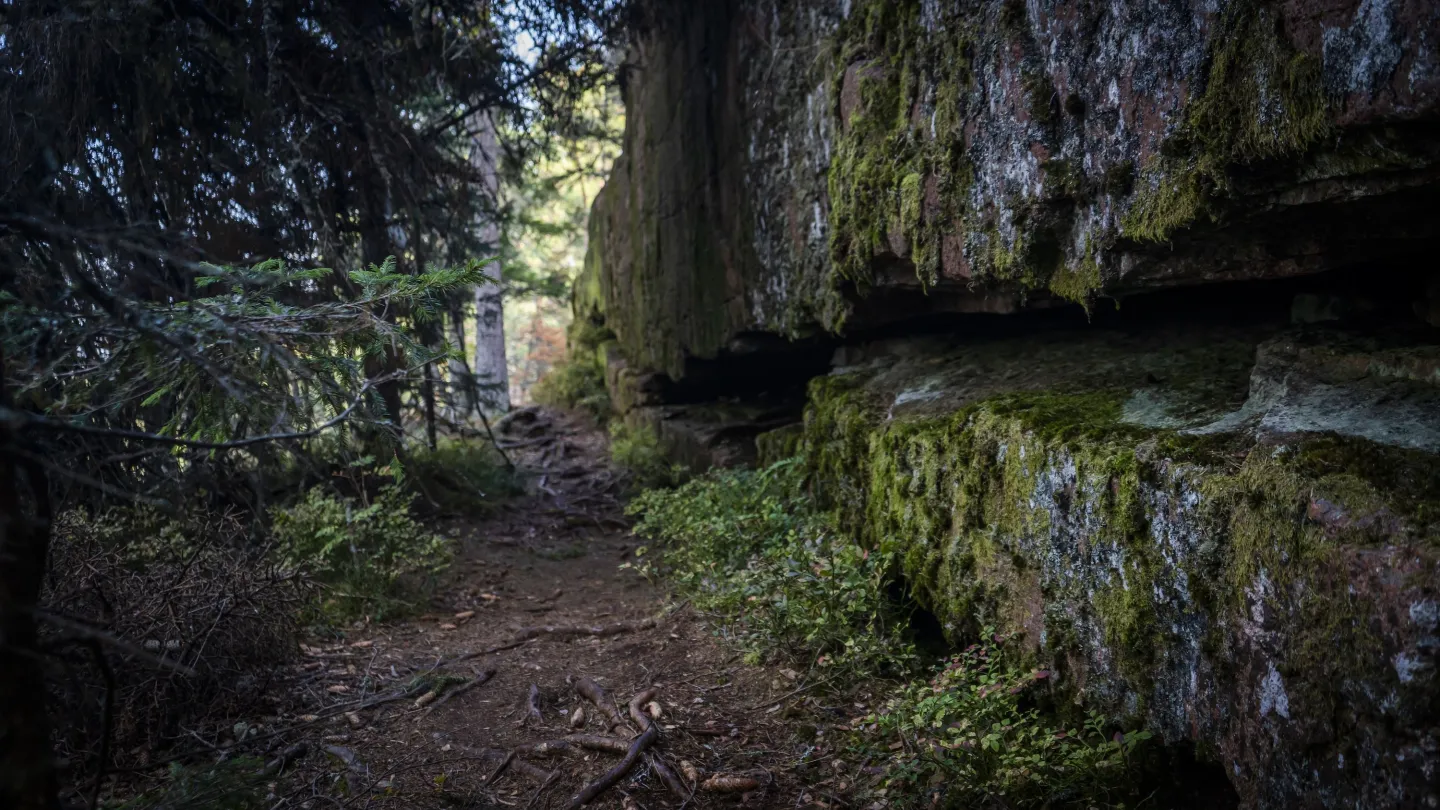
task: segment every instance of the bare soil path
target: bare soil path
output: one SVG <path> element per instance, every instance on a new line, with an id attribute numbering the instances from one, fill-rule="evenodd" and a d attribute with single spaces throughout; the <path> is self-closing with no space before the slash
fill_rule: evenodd
<path id="1" fill-rule="evenodd" d="M 620 764 L 638 737 L 654 741 L 616 781 L 585 806 L 639 808 L 832 805 L 824 782 L 843 791 L 848 769 L 825 751 L 825 732 L 807 724 L 799 742 L 793 717 L 803 686 L 792 672 L 751 667 L 715 636 L 710 623 L 621 566 L 637 545 L 623 512 L 623 479 L 607 463 L 604 436 L 577 418 L 537 411 L 510 421 L 502 438 L 519 464 L 533 472 L 532 494 L 507 503 L 485 520 L 453 520 L 441 526 L 461 543 L 457 564 L 433 600 L 431 613 L 408 621 L 357 627 L 341 639 L 307 645 L 301 696 L 311 729 L 308 751 L 286 763 L 285 748 L 268 754 L 285 776 L 276 780 L 276 807 L 573 807 L 582 791 Z M 609 706 L 598 706 L 579 694 L 592 683 L 603 689 Z M 654 689 L 636 718 L 627 706 L 633 696 Z"/>

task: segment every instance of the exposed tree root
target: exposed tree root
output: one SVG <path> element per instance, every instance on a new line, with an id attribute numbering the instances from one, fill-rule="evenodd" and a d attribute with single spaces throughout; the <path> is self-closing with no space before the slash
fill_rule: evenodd
<path id="1" fill-rule="evenodd" d="M 754 778 L 724 774 L 715 774 L 704 781 L 700 786 L 701 791 L 720 793 L 747 792 L 759 789 L 762 784 Z"/>
<path id="2" fill-rule="evenodd" d="M 596 780 L 592 782 L 572 797 L 568 805 L 568 810 L 575 810 L 593 800 L 621 780 L 631 771 L 642 756 L 659 739 L 659 727 L 652 724 L 647 730 L 633 741 L 621 762 Z"/>
<path id="3" fill-rule="evenodd" d="M 621 622 L 608 625 L 580 626 L 559 626 L 551 625 L 522 628 L 512 640 L 483 650 L 465 653 L 437 663 L 430 671 L 446 665 L 457 663 L 516 648 L 540 637 L 561 638 L 586 636 L 605 637 L 640 631 L 652 628 L 656 625 L 655 619 L 646 619 L 638 622 Z"/>
<path id="4" fill-rule="evenodd" d="M 644 708 L 645 704 L 653 700 L 659 689 L 652 688 L 642 691 L 633 697 L 628 705 L 630 715 L 642 732 L 649 730 L 653 724 L 650 717 L 646 714 Z"/>
<path id="5" fill-rule="evenodd" d="M 584 626 L 580 625 L 551 625 L 522 628 L 516 635 L 516 640 L 526 640 L 543 636 L 561 638 L 579 636 L 588 636 L 605 637 L 640 631 L 654 627 L 656 623 L 654 619 L 646 619 L 638 622 L 620 622 L 607 625 Z"/>
<path id="6" fill-rule="evenodd" d="M 496 766 L 485 780 L 483 784 L 489 785 L 493 783 L 502 776 L 516 758 L 516 752 L 512 750 L 506 753 L 501 762 Z"/>
<path id="7" fill-rule="evenodd" d="M 628 705 L 630 715 L 642 732 L 628 747 L 620 763 L 572 797 L 568 810 L 575 810 L 594 799 L 624 778 L 642 757 L 667 786 L 680 797 L 689 799 L 689 793 L 670 768 L 648 750 L 658 743 L 660 729 L 644 711 L 645 704 L 653 700 L 658 692 L 654 687 L 634 695 Z M 608 708 L 613 713 L 612 720 L 623 726 L 623 719 L 600 687 L 588 679 L 582 679 L 574 684 L 578 692 L 604 711 Z M 612 746 L 615 738 L 595 737 L 591 741 L 607 746 Z M 571 735 L 568 739 L 582 745 L 576 738 L 590 738 L 592 735 Z"/>
<path id="8" fill-rule="evenodd" d="M 647 752 L 645 756 L 647 763 L 661 781 L 679 798 L 683 801 L 687 801 L 692 797 L 693 793 L 666 763 L 660 754 L 653 752 Z"/>
<path id="9" fill-rule="evenodd" d="M 539 686 L 533 683 L 530 686 L 526 702 L 526 714 L 527 718 L 538 723 L 543 723 L 543 716 L 539 706 L 540 696 Z"/>
<path id="10" fill-rule="evenodd" d="M 581 734 L 575 734 L 566 736 L 565 741 L 579 747 L 591 750 L 626 754 L 632 742 L 615 737 Z"/>
<path id="11" fill-rule="evenodd" d="M 625 725 L 625 720 L 603 689 L 590 678 L 583 677 L 574 681 L 573 687 L 579 695 L 591 703 L 611 721 L 608 731 Z"/>
<path id="12" fill-rule="evenodd" d="M 551 781 L 559 775 L 559 771 L 551 771 L 516 757 L 511 764 L 511 768 L 515 771 L 540 780 L 543 782 Z"/>
<path id="13" fill-rule="evenodd" d="M 571 750 L 571 741 L 565 740 L 549 740 L 537 743 L 533 743 L 522 746 L 516 750 L 540 756 L 548 756 L 561 753 L 565 753 Z"/>

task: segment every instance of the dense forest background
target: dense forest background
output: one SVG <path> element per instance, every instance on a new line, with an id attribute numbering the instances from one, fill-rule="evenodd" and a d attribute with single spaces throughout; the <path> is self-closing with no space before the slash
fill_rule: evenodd
<path id="1" fill-rule="evenodd" d="M 563 298 L 583 243 L 583 212 L 608 166 L 619 114 L 611 84 L 623 9 L 610 0 L 263 2 L 30 2 L 0 5 L 0 635 L 0 806 L 28 808 L 97 803 L 107 773 L 141 771 L 175 755 L 186 713 L 229 709 L 259 693 L 252 673 L 303 616 L 379 616 L 403 603 L 402 588 L 434 570 L 442 541 L 420 529 L 411 514 L 505 490 L 508 459 L 491 447 L 457 440 L 487 434 L 490 392 L 473 374 L 476 289 L 497 283 L 510 302 L 511 398 L 523 401 L 527 387 L 563 349 Z M 53 762 L 51 733 L 64 756 Z"/>

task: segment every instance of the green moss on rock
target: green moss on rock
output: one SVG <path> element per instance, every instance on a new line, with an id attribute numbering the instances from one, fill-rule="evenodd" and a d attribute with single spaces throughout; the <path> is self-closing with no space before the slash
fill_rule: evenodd
<path id="1" fill-rule="evenodd" d="M 1063 266 L 1052 275 L 1049 281 L 1049 289 L 1058 296 L 1082 305 L 1088 310 L 1093 298 L 1103 285 L 1102 272 L 1094 253 L 1093 245 L 1087 242 L 1086 250 L 1079 264 L 1075 267 Z"/>
<path id="2" fill-rule="evenodd" d="M 928 286 L 938 282 L 942 238 L 957 227 L 959 200 L 968 181 L 961 148 L 960 117 L 955 100 L 970 81 L 965 43 L 926 36 L 919 22 L 919 2 L 892 3 L 873 0 L 851 13 L 832 43 L 835 72 L 831 94 L 840 109 L 834 114 L 844 122 L 829 169 L 830 253 L 837 275 L 864 288 L 872 284 L 875 257 L 898 254 L 914 263 L 919 280 Z M 938 100 L 933 116 L 915 117 L 924 87 L 935 87 Z M 926 183 L 934 183 L 938 210 L 926 210 Z"/>
<path id="3" fill-rule="evenodd" d="M 1215 200 L 1228 194 L 1229 174 L 1233 166 L 1303 153 L 1332 129 L 1318 57 L 1294 48 L 1273 9 L 1254 0 L 1234 4 L 1222 15 L 1219 32 L 1214 38 L 1204 90 L 1186 105 L 1184 123 L 1142 172 L 1137 195 L 1121 223 L 1123 235 L 1136 240 L 1161 241 L 1209 213 Z"/>
<path id="4" fill-rule="evenodd" d="M 1276 662 L 1285 677 L 1294 672 L 1291 711 L 1326 711 L 1342 700 L 1334 685 L 1347 679 L 1394 680 L 1381 644 L 1372 637 L 1376 601 L 1346 597 L 1342 573 L 1357 554 L 1410 538 L 1440 556 L 1435 510 L 1440 502 L 1440 462 L 1430 455 L 1325 435 L 1306 437 L 1285 448 L 1259 445 L 1244 435 L 1197 435 L 1124 423 L 1125 389 L 994 395 L 941 416 L 891 417 L 861 372 L 813 382 L 803 444 L 814 488 L 862 544 L 895 554 L 903 577 L 919 601 L 937 615 L 951 638 L 961 642 L 988 625 L 1025 633 L 1052 663 L 1076 658 L 1066 690 L 1086 682 L 1088 696 L 1119 716 L 1139 717 L 1191 687 L 1177 681 L 1205 650 L 1218 651 L 1261 602 L 1280 616 Z M 1225 671 L 1224 655 L 1209 662 L 1225 677 L 1251 677 Z M 1346 654 L 1325 659 L 1325 651 L 1339 646 Z"/>
<path id="5" fill-rule="evenodd" d="M 757 462 L 762 468 L 782 460 L 794 457 L 799 453 L 803 437 L 803 425 L 794 424 L 760 433 L 755 439 Z"/>

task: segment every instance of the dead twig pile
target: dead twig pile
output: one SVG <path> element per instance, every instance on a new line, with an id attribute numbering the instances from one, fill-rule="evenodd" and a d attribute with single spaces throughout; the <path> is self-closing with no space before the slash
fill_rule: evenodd
<path id="1" fill-rule="evenodd" d="M 178 524 L 138 511 L 91 517 L 72 511 L 56 521 L 51 564 L 42 603 L 44 639 L 56 665 L 50 704 L 57 728 L 67 729 L 59 749 L 77 770 L 73 783 L 96 782 L 108 769 L 144 767 L 181 743 L 194 744 L 193 729 L 214 721 L 255 714 L 281 664 L 297 651 L 295 616 L 306 597 L 307 583 L 263 564 L 260 551 L 245 551 L 244 529 L 235 517 L 198 515 Z"/>

